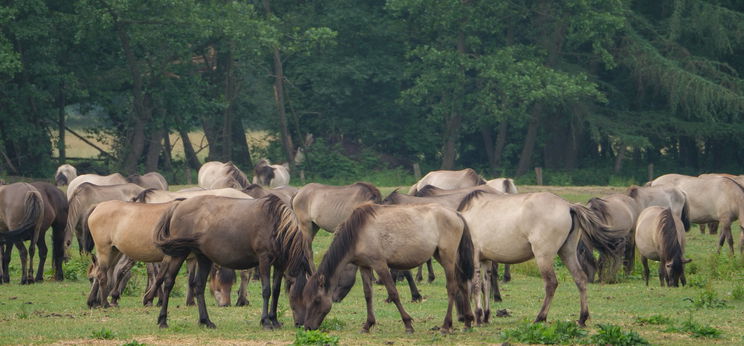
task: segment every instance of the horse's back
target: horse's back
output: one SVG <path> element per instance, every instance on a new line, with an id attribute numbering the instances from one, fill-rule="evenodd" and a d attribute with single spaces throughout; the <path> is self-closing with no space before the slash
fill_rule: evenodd
<path id="1" fill-rule="evenodd" d="M 128 183 L 127 179 L 119 173 L 115 173 L 106 176 L 102 176 L 95 174 L 87 174 L 81 175 L 72 180 L 68 185 L 66 194 L 69 201 L 70 200 L 78 186 L 82 184 L 87 182 L 92 184 L 101 186 L 108 185 L 113 185 L 124 184 Z"/>
<path id="2" fill-rule="evenodd" d="M 483 184 L 485 183 L 472 168 L 467 168 L 460 171 L 446 170 L 431 171 L 414 185 L 415 190 L 419 190 L 426 185 L 431 185 L 443 189 L 449 190 L 463 188 Z"/>
<path id="3" fill-rule="evenodd" d="M 31 215 L 27 212 L 32 208 L 39 207 L 43 208 L 43 198 L 40 193 L 35 187 L 28 183 L 20 182 L 0 186 L 0 228 L 6 231 L 18 229 L 27 219 Z M 29 195 L 35 195 L 39 200 L 39 205 L 29 205 L 34 197 Z"/>

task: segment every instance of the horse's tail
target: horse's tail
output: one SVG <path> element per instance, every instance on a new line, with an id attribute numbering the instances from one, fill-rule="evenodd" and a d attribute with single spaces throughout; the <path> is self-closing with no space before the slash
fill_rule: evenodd
<path id="1" fill-rule="evenodd" d="M 582 235 L 586 237 L 589 245 L 606 255 L 613 261 L 617 261 L 621 256 L 627 232 L 612 231 L 608 229 L 608 226 L 603 222 L 588 208 L 578 204 L 571 204 L 570 211 L 574 225 L 578 225 L 582 231 Z"/>
<path id="2" fill-rule="evenodd" d="M 83 215 L 82 222 L 82 234 L 83 242 L 82 240 L 83 248 L 80 250 L 85 254 L 90 254 L 94 247 L 94 243 L 88 222 L 90 216 L 95 209 L 97 205 L 96 205 L 91 208 Z"/>
<path id="3" fill-rule="evenodd" d="M 689 231 L 691 227 L 691 223 L 689 213 L 690 215 L 688 196 L 683 191 L 682 194 L 684 197 L 684 202 L 680 217 L 681 220 L 683 224 L 685 232 Z"/>
<path id="4" fill-rule="evenodd" d="M 25 207 L 24 214 L 19 225 L 15 228 L 0 234 L 8 243 L 20 240 L 27 235 L 28 231 L 36 231 L 40 226 L 44 216 L 44 207 L 43 200 L 40 193 L 34 189 L 25 193 L 23 204 Z"/>
<path id="5" fill-rule="evenodd" d="M 518 192 L 516 185 L 514 183 L 513 179 L 509 178 L 505 178 L 503 183 L 504 185 L 503 187 L 505 192 L 509 194 L 517 194 Z"/>
<path id="6" fill-rule="evenodd" d="M 155 245 L 166 255 L 174 257 L 185 257 L 191 252 L 193 248 L 197 247 L 200 236 L 200 234 L 196 233 L 186 236 L 182 236 L 180 237 L 171 235 L 170 231 L 171 221 L 176 208 L 180 205 L 181 201 L 174 201 L 172 206 L 162 215 L 155 228 L 156 229 L 154 237 Z"/>
<path id="7" fill-rule="evenodd" d="M 458 252 L 455 267 L 457 280 L 464 285 L 459 285 L 462 287 L 469 287 L 467 283 L 473 279 L 475 270 L 474 255 L 474 247 L 468 224 L 461 214 L 457 212 L 458 217 L 463 221 L 463 232 L 458 247 Z M 472 320 L 472 315 L 468 313 L 469 309 L 469 296 L 467 288 L 461 289 L 459 293 L 455 295 L 455 303 L 458 314 L 458 319 L 462 321 L 466 320 Z"/>
<path id="8" fill-rule="evenodd" d="M 148 195 L 152 193 L 154 191 L 158 189 L 154 188 L 147 188 L 143 190 L 139 193 L 139 194 L 131 199 L 131 202 L 146 203 Z"/>

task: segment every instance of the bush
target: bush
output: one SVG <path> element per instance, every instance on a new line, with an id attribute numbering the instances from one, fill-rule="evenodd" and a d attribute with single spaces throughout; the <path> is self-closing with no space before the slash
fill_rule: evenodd
<path id="1" fill-rule="evenodd" d="M 533 323 L 526 321 L 516 328 L 501 332 L 501 337 L 506 341 L 511 341 L 523 343 L 538 344 L 555 344 L 576 343 L 578 339 L 585 337 L 588 333 L 579 327 L 573 322 L 568 322 L 558 321 L 550 325 L 543 323 Z"/>
<path id="2" fill-rule="evenodd" d="M 122 344 L 122 346 L 143 346 L 146 344 L 142 343 L 141 343 L 136 340 L 133 340 L 127 343 Z"/>
<path id="3" fill-rule="evenodd" d="M 744 300 L 744 285 L 740 282 L 735 283 L 735 286 L 732 292 L 732 298 L 735 300 Z"/>
<path id="4" fill-rule="evenodd" d="M 91 262 L 89 257 L 83 256 L 76 256 L 67 261 L 63 263 L 63 268 L 64 276 L 65 280 L 76 281 L 80 280 L 87 279 L 87 274 L 88 268 Z"/>
<path id="5" fill-rule="evenodd" d="M 313 331 L 298 330 L 295 338 L 294 345 L 338 345 L 339 340 L 339 336 L 331 336 L 323 332 L 317 330 Z"/>
<path id="6" fill-rule="evenodd" d="M 109 330 L 104 328 L 102 329 L 97 331 L 93 331 L 91 337 L 91 338 L 96 339 L 110 340 L 115 338 L 114 333 Z"/>
<path id="7" fill-rule="evenodd" d="M 599 332 L 591 337 L 591 341 L 593 344 L 606 345 L 616 345 L 620 346 L 629 345 L 649 345 L 651 344 L 640 336 L 640 335 L 633 331 L 627 332 L 622 330 L 620 326 L 609 324 L 598 324 Z"/>

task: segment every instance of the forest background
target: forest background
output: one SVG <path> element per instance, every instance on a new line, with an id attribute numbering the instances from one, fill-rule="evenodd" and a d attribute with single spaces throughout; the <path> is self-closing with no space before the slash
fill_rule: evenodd
<path id="1" fill-rule="evenodd" d="M 0 175 L 50 177 L 58 163 L 71 162 L 87 173 L 164 171 L 173 183 L 185 183 L 204 160 L 232 161 L 249 171 L 260 157 L 292 164 L 300 147 L 306 155 L 301 167 L 309 180 L 342 183 L 363 179 L 393 187 L 413 181 L 412 166 L 418 164 L 423 170 L 473 167 L 485 176 L 515 176 L 520 184 L 535 183 L 534 167 L 543 167 L 547 185 L 623 185 L 646 182 L 650 163 L 658 176 L 663 173 L 742 172 L 744 89 L 744 2 L 733 0 L 574 0 L 558 1 L 399 0 L 237 1 L 210 0 L 21 0 L 0 4 Z M 73 132 L 106 144 L 96 160 L 69 157 L 66 152 Z M 252 145 L 246 136 L 257 131 L 268 134 L 263 145 Z M 204 143 L 193 143 L 188 133 L 204 134 Z M 183 145 L 183 154 L 173 155 L 176 141 Z"/>

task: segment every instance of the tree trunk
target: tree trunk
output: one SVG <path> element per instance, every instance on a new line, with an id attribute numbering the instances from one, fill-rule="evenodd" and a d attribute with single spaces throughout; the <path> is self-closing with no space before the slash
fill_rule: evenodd
<path id="1" fill-rule="evenodd" d="M 483 141 L 488 163 L 489 163 L 489 169 L 492 176 L 497 176 L 496 169 L 494 147 L 492 135 L 492 130 L 489 126 L 482 125 L 480 130 L 482 135 Z"/>
<path id="2" fill-rule="evenodd" d="M 232 53 L 228 52 L 224 54 L 220 54 L 219 71 L 221 66 L 224 77 L 224 97 L 227 102 L 227 106 L 224 108 L 222 121 L 221 138 L 223 139 L 222 156 L 224 159 L 233 161 L 234 157 L 232 155 L 233 150 L 232 131 L 233 120 L 234 114 L 233 114 L 235 95 L 235 88 L 233 74 L 233 68 Z"/>
<path id="3" fill-rule="evenodd" d="M 232 132 L 231 136 L 232 138 L 232 157 L 235 163 L 241 166 L 252 168 L 253 166 L 247 141 L 244 128 L 241 120 L 237 117 L 233 117 Z"/>
<path id="4" fill-rule="evenodd" d="M 58 161 L 59 165 L 65 164 L 66 160 L 65 123 L 65 98 L 62 86 L 60 88 L 59 92 L 58 105 L 58 140 L 57 144 L 58 154 Z"/>
<path id="5" fill-rule="evenodd" d="M 508 123 L 506 118 L 499 123 L 499 128 L 498 132 L 495 146 L 494 151 L 494 163 L 496 171 L 493 173 L 496 175 L 501 175 L 498 171 L 501 167 L 502 160 L 504 147 L 505 147 L 508 133 Z"/>
<path id="6" fill-rule="evenodd" d="M 172 146 L 170 140 L 169 131 L 164 131 L 163 138 L 163 165 L 165 171 L 171 172 L 173 171 L 172 160 Z"/>
<path id="7" fill-rule="evenodd" d="M 158 165 L 160 153 L 162 149 L 162 143 L 163 135 L 165 131 L 162 129 L 157 129 L 152 131 L 149 140 L 145 163 L 145 172 L 153 172 L 158 170 Z"/>
<path id="8" fill-rule="evenodd" d="M 293 153 L 294 147 L 289 132 L 284 100 L 284 93 L 283 82 L 284 78 L 281 54 L 279 47 L 273 47 L 274 83 L 274 94 L 280 125 L 280 132 L 283 148 L 286 158 L 291 170 L 294 170 L 294 157 Z M 263 5 L 268 18 L 272 18 L 272 13 L 269 0 L 263 0 Z"/>
<path id="9" fill-rule="evenodd" d="M 462 119 L 459 114 L 454 114 L 446 121 L 445 138 L 443 153 L 442 164 L 440 169 L 445 170 L 449 170 L 453 169 L 456 157 L 456 151 L 457 141 L 459 137 L 461 123 Z"/>
<path id="10" fill-rule="evenodd" d="M 525 139 L 525 143 L 523 147 L 515 176 L 520 176 L 526 173 L 529 169 L 531 162 L 536 140 L 538 127 L 539 127 L 539 118 L 542 108 L 540 105 L 536 105 L 533 109 L 530 122 L 528 126 L 528 130 Z"/>
<path id="11" fill-rule="evenodd" d="M 188 166 L 195 170 L 197 170 L 201 167 L 201 163 L 197 157 L 187 133 L 185 130 L 179 129 L 178 131 L 180 136 L 182 140 L 186 162 Z"/>
<path id="12" fill-rule="evenodd" d="M 626 146 L 623 142 L 620 142 L 617 156 L 616 157 L 614 167 L 614 173 L 616 174 L 620 172 L 622 168 L 623 160 L 625 159 L 626 151 L 627 151 Z"/>

